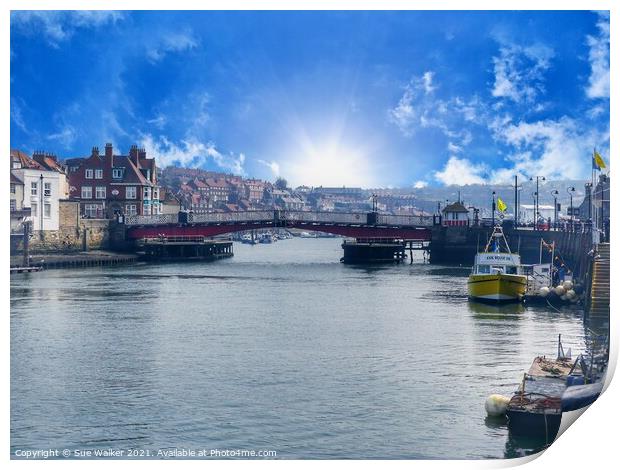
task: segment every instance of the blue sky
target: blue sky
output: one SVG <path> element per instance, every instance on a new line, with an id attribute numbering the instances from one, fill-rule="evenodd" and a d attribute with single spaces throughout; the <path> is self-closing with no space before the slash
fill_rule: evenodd
<path id="1" fill-rule="evenodd" d="M 161 166 L 179 164 L 226 171 L 272 180 L 281 175 L 295 185 L 397 186 L 402 187 L 507 181 L 516 173 L 524 177 L 541 174 L 551 179 L 589 177 L 592 148 L 596 146 L 609 161 L 609 14 L 592 12 L 148 12 L 79 11 L 75 12 L 12 12 L 11 17 L 11 146 L 30 152 L 41 149 L 65 157 L 88 155 L 92 146 L 111 142 L 124 154 L 133 142 L 145 147 Z"/>

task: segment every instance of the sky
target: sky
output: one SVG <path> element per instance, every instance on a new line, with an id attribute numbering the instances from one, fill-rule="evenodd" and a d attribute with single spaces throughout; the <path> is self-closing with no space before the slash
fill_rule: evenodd
<path id="1" fill-rule="evenodd" d="M 92 147 L 113 143 L 116 152 L 125 154 L 134 142 L 157 159 L 158 166 L 176 165 L 203 168 L 270 180 L 283 176 L 294 186 L 418 187 L 510 181 L 516 173 L 523 179 L 538 175 L 553 179 L 589 179 L 594 146 L 609 164 L 609 12 L 570 11 L 484 12 L 380 12 L 374 11 L 250 12 L 15 11 L 11 13 L 10 68 L 11 147 L 30 152 L 40 149 L 65 158 L 89 155 Z"/>

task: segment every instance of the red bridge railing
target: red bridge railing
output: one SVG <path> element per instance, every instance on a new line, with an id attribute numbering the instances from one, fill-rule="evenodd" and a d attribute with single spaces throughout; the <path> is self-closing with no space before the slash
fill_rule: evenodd
<path id="1" fill-rule="evenodd" d="M 433 226 L 433 216 L 396 215 L 370 213 L 352 213 L 313 211 L 292 211 L 276 210 L 274 211 L 252 211 L 221 213 L 208 213 L 202 214 L 186 213 L 145 216 L 125 216 L 124 223 L 129 226 L 174 224 L 183 223 L 193 224 L 246 223 L 273 223 L 285 226 L 289 224 L 318 224 L 392 226 Z"/>

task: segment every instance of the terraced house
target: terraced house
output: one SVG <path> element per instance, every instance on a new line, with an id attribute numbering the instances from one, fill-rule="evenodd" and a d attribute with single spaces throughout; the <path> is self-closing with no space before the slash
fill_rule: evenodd
<path id="1" fill-rule="evenodd" d="M 154 215 L 163 213 L 159 197 L 159 188 L 157 182 L 157 170 L 154 158 L 147 158 L 145 149 L 132 145 L 128 155 L 115 155 L 112 144 L 107 143 L 105 147 L 104 155 L 100 155 L 98 147 L 93 148 L 90 157 L 70 159 L 66 161 L 69 177 L 69 187 L 71 199 L 80 201 L 80 210 L 83 217 L 90 218 L 114 218 L 117 214 L 132 215 Z"/>

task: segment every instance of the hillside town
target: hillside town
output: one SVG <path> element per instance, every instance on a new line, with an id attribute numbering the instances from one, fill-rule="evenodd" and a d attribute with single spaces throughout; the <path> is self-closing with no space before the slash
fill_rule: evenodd
<path id="1" fill-rule="evenodd" d="M 39 240 L 56 241 L 51 247 L 69 247 L 79 244 L 80 227 L 91 227 L 90 236 L 104 230 L 105 222 L 121 216 L 156 216 L 186 211 L 197 214 L 268 210 L 342 212 L 376 212 L 393 215 L 444 215 L 445 224 L 480 224 L 490 213 L 490 204 L 482 204 L 478 201 L 464 201 L 460 191 L 468 188 L 446 189 L 451 197 L 445 200 L 426 189 L 365 189 L 358 187 L 320 187 L 298 186 L 292 189 L 282 177 L 273 182 L 196 168 L 171 167 L 158 168 L 155 158 L 149 157 L 144 149 L 133 144 L 125 155 L 108 142 L 101 153 L 98 147 L 93 147 L 89 156 L 61 159 L 50 153 L 35 150 L 31 155 L 14 148 L 10 153 L 10 208 L 12 233 L 23 233 L 25 221 L 30 223 L 30 233 L 40 233 Z M 557 224 L 568 220 L 584 223 L 591 219 L 590 208 L 591 183 L 586 183 L 582 188 L 568 187 L 567 191 L 555 192 L 558 197 L 570 198 L 570 204 L 538 204 L 522 203 L 517 217 L 522 224 L 532 223 L 536 209 L 539 219 Z M 593 206 L 602 208 L 603 219 L 608 219 L 608 206 L 609 177 L 602 174 L 594 194 L 604 201 Z M 506 184 L 498 194 L 509 200 L 512 187 Z"/>

